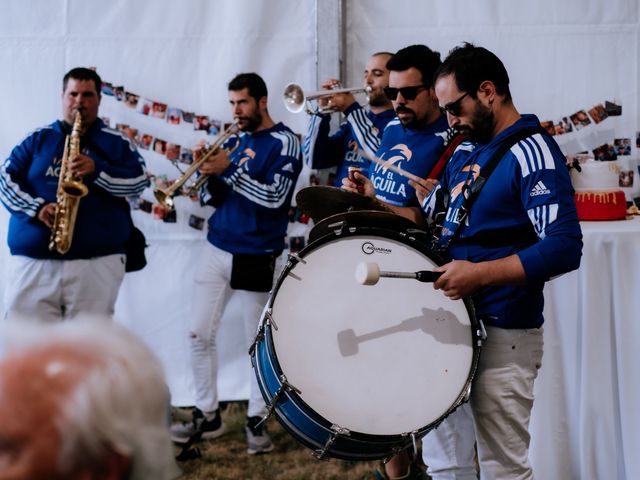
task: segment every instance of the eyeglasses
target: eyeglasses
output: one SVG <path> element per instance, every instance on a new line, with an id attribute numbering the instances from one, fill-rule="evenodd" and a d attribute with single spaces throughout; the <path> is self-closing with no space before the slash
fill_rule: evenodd
<path id="1" fill-rule="evenodd" d="M 461 102 L 465 97 L 469 95 L 469 91 L 460 97 L 456 100 L 445 105 L 445 106 L 441 107 L 441 111 L 444 113 L 449 113 L 450 115 L 458 117 L 461 113 Z"/>
<path id="2" fill-rule="evenodd" d="M 398 88 L 392 87 L 385 87 L 384 92 L 388 99 L 394 101 L 397 99 L 398 93 L 401 93 L 403 98 L 410 101 L 415 99 L 421 90 L 428 87 L 425 85 L 418 85 L 416 86 L 410 86 Z"/>

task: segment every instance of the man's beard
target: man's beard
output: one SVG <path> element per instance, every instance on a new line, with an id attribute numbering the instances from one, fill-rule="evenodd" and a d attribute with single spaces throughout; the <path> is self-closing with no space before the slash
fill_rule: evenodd
<path id="1" fill-rule="evenodd" d="M 418 121 L 416 113 L 412 110 L 400 104 L 395 110 L 396 114 L 401 113 L 408 113 L 411 115 L 406 118 L 402 118 L 398 117 L 405 128 L 413 129 L 417 129 L 421 127 L 421 122 Z"/>
<path id="2" fill-rule="evenodd" d="M 389 102 L 386 96 L 383 92 L 378 93 L 374 92 L 370 92 L 372 93 L 368 96 L 368 102 L 369 106 L 374 107 L 380 107 L 385 105 Z"/>
<path id="3" fill-rule="evenodd" d="M 246 121 L 246 125 L 240 130 L 247 132 L 253 132 L 261 125 L 263 118 L 260 112 L 257 112 L 252 115 L 247 117 L 241 117 L 241 119 Z"/>
<path id="4" fill-rule="evenodd" d="M 460 131 L 467 134 L 468 138 L 476 143 L 485 144 L 489 143 L 493 137 L 493 133 L 495 122 L 494 112 L 489 108 L 485 107 L 481 104 L 478 101 L 470 124 L 457 129 Z"/>

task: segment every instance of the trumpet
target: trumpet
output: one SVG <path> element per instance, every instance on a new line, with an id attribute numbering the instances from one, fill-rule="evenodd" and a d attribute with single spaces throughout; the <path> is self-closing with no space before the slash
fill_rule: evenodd
<path id="1" fill-rule="evenodd" d="M 154 191 L 154 195 L 160 204 L 166 208 L 171 209 L 175 207 L 173 198 L 178 195 L 190 196 L 198 191 L 209 179 L 209 175 L 201 175 L 184 189 L 183 187 L 193 176 L 197 171 L 212 155 L 216 154 L 225 142 L 232 137 L 237 137 L 237 140 L 232 148 L 225 149 L 229 155 L 239 147 L 239 131 L 237 121 L 234 121 L 216 140 L 215 142 L 203 150 L 199 159 L 193 162 L 189 168 L 182 172 L 181 176 L 170 186 L 164 189 L 159 188 Z"/>
<path id="2" fill-rule="evenodd" d="M 336 94 L 347 93 L 364 93 L 368 94 L 372 91 L 370 86 L 359 88 L 341 88 L 329 90 L 322 90 L 305 93 L 299 84 L 289 83 L 285 88 L 283 95 L 283 99 L 286 109 L 292 113 L 299 113 L 306 107 L 307 114 L 315 114 L 311 107 L 310 101 Z M 318 113 L 331 113 L 336 111 L 330 108 L 319 108 Z"/>

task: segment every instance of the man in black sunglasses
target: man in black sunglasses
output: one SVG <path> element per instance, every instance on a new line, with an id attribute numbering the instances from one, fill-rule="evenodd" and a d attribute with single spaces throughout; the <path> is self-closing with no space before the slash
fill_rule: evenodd
<path id="1" fill-rule="evenodd" d="M 439 109 L 433 83 L 434 74 L 441 63 L 440 54 L 423 45 L 411 45 L 398 51 L 386 64 L 389 71 L 389 86 L 384 92 L 392 102 L 397 117 L 386 126 L 376 153 L 377 157 L 394 166 L 426 180 L 427 191 L 423 185 L 419 185 L 423 196 L 435 184 L 449 155 L 442 155 L 455 137 L 455 132 L 449 128 L 446 118 Z M 395 213 L 406 217 L 422 226 L 424 222 L 414 186 L 418 186 L 399 173 L 381 165 L 371 163 L 368 177 L 357 173 L 354 180 L 347 178 L 343 180 L 343 189 L 355 192 L 360 183 L 365 195 L 378 198 Z M 409 454 L 405 451 L 393 457 L 375 472 L 375 479 L 405 478 L 410 479 L 423 478 L 415 462 L 410 463 Z M 365 136 L 366 130 L 355 135 L 358 140 Z"/>
<path id="2" fill-rule="evenodd" d="M 443 163 L 439 161 L 448 144 L 454 136 L 453 130 L 449 128 L 446 118 L 439 109 L 433 86 L 434 73 L 441 63 L 439 53 L 433 51 L 424 45 L 411 45 L 400 50 L 386 63 L 389 70 L 389 87 L 385 88 L 385 93 L 392 102 L 397 117 L 386 126 L 375 156 L 392 165 L 421 178 L 438 178 Z M 343 180 L 343 189 L 357 191 L 358 182 L 364 185 L 364 195 L 375 197 L 384 202 L 396 213 L 407 217 L 419 224 L 424 225 L 414 187 L 406 177 L 380 164 L 372 164 L 367 178 L 363 175 L 356 174 L 355 181 L 348 179 Z M 364 138 L 365 132 L 356 134 L 356 139 Z"/>
<path id="3" fill-rule="evenodd" d="M 444 273 L 433 285 L 451 299 L 472 298 L 477 319 L 486 327 L 487 336 L 483 343 L 478 366 L 472 385 L 470 399 L 423 438 L 423 457 L 433 478 L 475 478 L 474 442 L 482 479 L 534 478 L 528 456 L 530 438 L 528 427 L 533 400 L 533 388 L 542 357 L 543 287 L 548 279 L 577 268 L 580 262 L 582 237 L 573 199 L 573 191 L 562 152 L 534 115 L 519 114 L 512 101 L 507 71 L 498 56 L 483 48 L 465 44 L 451 51 L 436 73 L 435 92 L 451 126 L 466 133 L 476 144 L 454 154 L 447 166 L 440 182 L 422 204 L 428 220 L 444 218 L 437 246 L 451 261 L 435 270 Z M 445 191 L 449 199 L 445 209 L 438 209 L 438 198 Z"/>

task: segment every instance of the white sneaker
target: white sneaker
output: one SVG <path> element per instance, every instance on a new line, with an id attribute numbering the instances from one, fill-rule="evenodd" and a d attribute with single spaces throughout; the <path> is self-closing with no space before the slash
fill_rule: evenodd
<path id="1" fill-rule="evenodd" d="M 262 419 L 258 416 L 253 417 L 247 417 L 247 421 L 245 429 L 247 437 L 247 442 L 248 446 L 247 453 L 252 455 L 260 453 L 266 453 L 270 452 L 274 449 L 274 445 L 266 431 L 266 426 L 263 424 L 257 425 Z"/>

